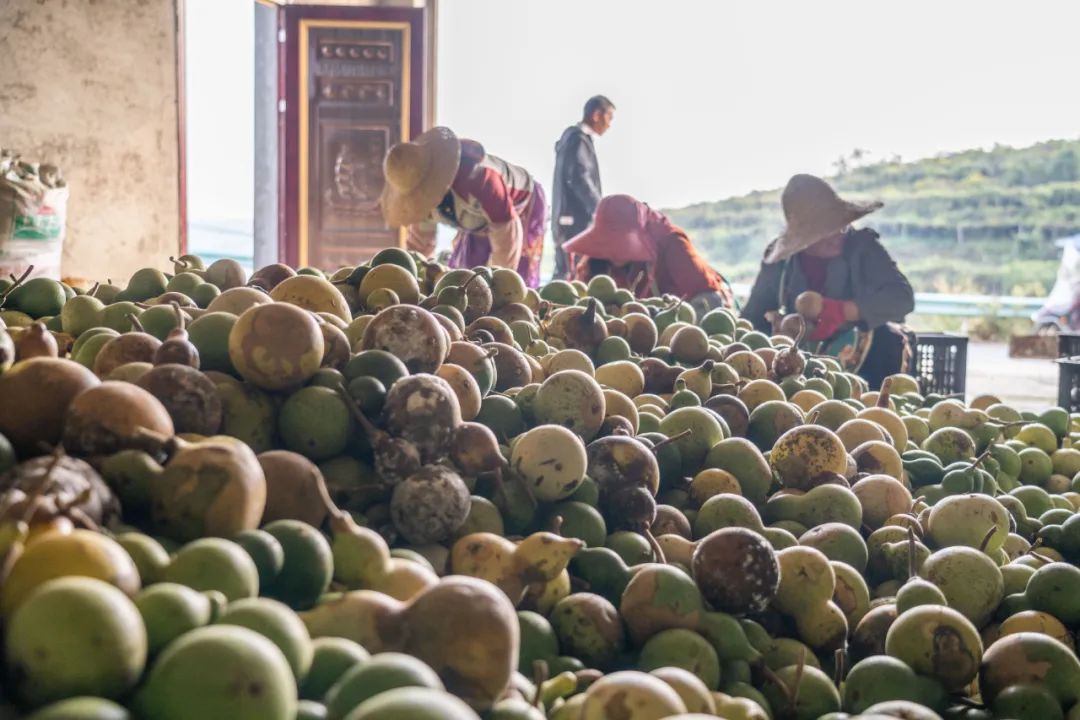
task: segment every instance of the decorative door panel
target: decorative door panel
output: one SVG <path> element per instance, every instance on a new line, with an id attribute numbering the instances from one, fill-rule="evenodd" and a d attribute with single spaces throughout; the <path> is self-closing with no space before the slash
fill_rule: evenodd
<path id="1" fill-rule="evenodd" d="M 287 202 L 285 255 L 288 262 L 331 270 L 363 261 L 383 247 L 403 244 L 403 231 L 386 227 L 379 204 L 383 183 L 382 161 L 389 147 L 420 133 L 423 115 L 424 63 L 423 9 L 406 9 L 288 6 L 286 12 L 286 114 L 285 129 Z"/>

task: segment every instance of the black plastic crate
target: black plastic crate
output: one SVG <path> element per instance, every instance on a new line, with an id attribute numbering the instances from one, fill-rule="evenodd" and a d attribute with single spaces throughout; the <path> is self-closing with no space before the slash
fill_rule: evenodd
<path id="1" fill-rule="evenodd" d="M 1059 406 L 1066 409 L 1070 412 L 1080 412 L 1080 357 L 1068 357 L 1057 360 L 1059 368 L 1058 401 Z"/>
<path id="2" fill-rule="evenodd" d="M 1080 334 L 1076 333 L 1058 333 L 1058 358 L 1073 358 L 1080 357 Z"/>
<path id="3" fill-rule="evenodd" d="M 916 333 L 916 343 L 912 373 L 918 379 L 922 394 L 963 395 L 966 388 L 966 376 L 968 337 L 947 333 Z"/>

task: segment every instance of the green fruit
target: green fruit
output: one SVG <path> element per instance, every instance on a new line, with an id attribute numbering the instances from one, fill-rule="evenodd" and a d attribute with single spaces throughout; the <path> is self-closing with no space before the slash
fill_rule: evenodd
<path id="1" fill-rule="evenodd" d="M 297 683 L 302 683 L 308 672 L 312 663 L 313 653 L 311 638 L 305 625 L 296 614 L 283 604 L 266 598 L 250 598 L 230 603 L 221 617 L 217 619 L 218 624 L 244 627 L 259 633 L 273 642 L 282 652 L 289 664 Z"/>
<path id="2" fill-rule="evenodd" d="M 284 565 L 284 552 L 281 545 L 275 537 L 264 531 L 255 529 L 244 531 L 231 538 L 250 555 L 258 570 L 259 578 L 259 584 L 261 588 L 269 587 L 280 573 Z"/>
<path id="3" fill-rule="evenodd" d="M 711 497 L 702 505 L 693 523 L 694 538 L 702 538 L 716 530 L 731 527 L 741 527 L 760 532 L 764 526 L 756 508 L 745 497 L 723 493 Z"/>
<path id="4" fill-rule="evenodd" d="M 300 700 L 297 704 L 297 709 L 296 720 L 327 720 L 328 716 L 326 707 L 320 703 L 312 700 Z"/>
<path id="5" fill-rule="evenodd" d="M 905 664 L 898 659 L 883 655 L 875 655 L 856 663 L 845 678 L 843 706 L 846 711 L 853 713 L 864 713 L 870 706 L 887 701 L 905 700 L 940 709 L 948 698 L 941 685 L 932 679 L 918 676 Z"/>
<path id="6" fill-rule="evenodd" d="M 146 587 L 135 597 L 134 602 L 140 613 L 147 632 L 148 648 L 151 657 L 157 655 L 171 642 L 185 633 L 208 624 L 211 620 L 212 608 L 211 602 L 207 595 L 180 584 L 167 582 L 163 582 Z"/>
<path id="7" fill-rule="evenodd" d="M 659 632 L 648 640 L 641 649 L 638 661 L 638 669 L 647 672 L 664 667 L 678 667 L 693 673 L 711 690 L 718 689 L 721 676 L 720 664 L 716 651 L 710 643 L 697 633 L 687 629 L 675 628 Z"/>
<path id="8" fill-rule="evenodd" d="M 246 382 L 222 382 L 216 385 L 222 402 L 223 420 L 220 432 L 245 442 L 257 454 L 276 448 L 277 424 L 277 411 L 275 401 L 268 393 Z"/>
<path id="9" fill-rule="evenodd" d="M 214 625 L 191 631 L 169 645 L 154 664 L 132 704 L 139 716 L 161 720 L 187 720 L 191 718 L 229 718 L 233 720 L 294 720 L 296 714 L 297 692 L 293 675 L 283 654 L 271 641 L 255 632 L 241 627 Z"/>
<path id="10" fill-rule="evenodd" d="M 607 668 L 625 647 L 625 639 L 622 621 L 616 608 L 606 599 L 594 593 L 576 593 L 564 598 L 555 605 L 550 616 L 550 622 L 559 640 L 559 646 L 565 652 L 579 658 L 590 667 Z"/>
<path id="11" fill-rule="evenodd" d="M 129 281 L 125 291 L 130 300 L 141 301 L 153 298 L 166 292 L 168 282 L 163 272 L 153 268 L 142 268 L 134 273 Z"/>
<path id="12" fill-rule="evenodd" d="M 579 298 L 573 286 L 568 282 L 561 280 L 554 280 L 540 289 L 539 294 L 541 299 L 546 300 L 554 304 L 561 305 L 572 305 L 576 304 Z"/>
<path id="13" fill-rule="evenodd" d="M 191 297 L 196 289 L 200 286 L 206 284 L 202 277 L 191 272 L 180 272 L 167 281 L 165 292 L 177 292 Z"/>
<path id="14" fill-rule="evenodd" d="M 803 667 L 796 691 L 796 680 L 800 677 L 799 668 L 793 665 L 781 669 L 775 672 L 774 679 L 769 679 L 761 690 L 771 706 L 794 720 L 815 720 L 828 713 L 840 711 L 841 706 L 841 698 L 835 686 L 826 674 L 816 668 L 808 666 Z M 787 690 L 790 686 L 797 695 L 795 706 L 791 707 Z M 782 682 L 783 686 L 779 685 L 776 680 Z"/>
<path id="15" fill-rule="evenodd" d="M 149 308 L 142 313 L 139 319 L 145 331 L 160 340 L 164 341 L 172 330 L 177 327 L 177 319 L 174 307 L 167 305 L 157 305 Z"/>
<path id="16" fill-rule="evenodd" d="M 754 443 L 763 452 L 771 449 L 782 434 L 804 422 L 804 415 L 797 405 L 778 400 L 768 400 L 755 407 L 750 414 L 746 434 L 747 439 Z"/>
<path id="17" fill-rule="evenodd" d="M 81 337 L 86 339 L 76 351 L 73 345 L 72 359 L 87 368 L 93 370 L 97 356 L 103 346 L 120 334 L 115 331 L 107 328 L 105 332 L 97 333 L 88 337 L 89 333 L 86 333 Z"/>
<path id="18" fill-rule="evenodd" d="M 1037 518 L 1054 507 L 1053 501 L 1050 495 L 1043 488 L 1030 485 L 1026 485 L 1010 492 L 1009 495 L 1020 500 L 1026 511 L 1028 518 Z"/>
<path id="19" fill-rule="evenodd" d="M 190 296 L 195 303 L 199 308 L 206 309 L 215 299 L 221 295 L 221 290 L 215 285 L 204 282 L 193 290 Z"/>
<path id="20" fill-rule="evenodd" d="M 704 462 L 705 467 L 725 470 L 735 476 L 741 490 L 741 494 L 756 505 L 763 505 L 772 482 L 772 472 L 762 452 L 749 441 L 743 438 L 734 437 L 722 440 L 711 447 L 705 457 Z"/>
<path id="21" fill-rule="evenodd" d="M 597 366 L 619 361 L 631 360 L 632 350 L 626 340 L 618 336 L 609 336 L 602 341 L 597 349 L 595 356 Z"/>
<path id="22" fill-rule="evenodd" d="M 135 685 L 143 671 L 147 654 L 147 636 L 137 608 L 125 594 L 107 582 L 87 577 L 64 577 L 42 584 L 20 605 L 5 627 L 5 663 L 10 672 L 17 672 L 18 684 L 13 688 L 30 707 L 81 694 L 113 698 L 123 697 Z"/>
<path id="23" fill-rule="evenodd" d="M 325 701 L 330 719 L 353 717 L 352 712 L 364 702 L 394 688 L 425 688 L 442 691 L 443 684 L 438 675 L 427 665 L 415 657 L 401 653 L 389 652 L 378 654 L 346 671 L 326 694 Z"/>
<path id="24" fill-rule="evenodd" d="M 867 546 L 860 533 L 850 525 L 838 522 L 829 522 L 813 527 L 798 538 L 799 544 L 815 548 L 831 560 L 843 562 L 861 573 L 865 571 L 868 560 Z"/>
<path id="25" fill-rule="evenodd" d="M 995 717 L 1010 718 L 1017 720 L 1060 720 L 1065 717 L 1060 702 L 1047 688 L 1032 684 L 1017 684 L 1004 689 L 993 699 L 992 708 Z"/>
<path id="26" fill-rule="evenodd" d="M 27 720 L 131 720 L 132 716 L 126 708 L 112 701 L 103 698 L 83 696 L 59 701 L 39 709 L 27 718 Z"/>
<path id="27" fill-rule="evenodd" d="M 691 433 L 671 442 L 680 452 L 683 474 L 691 477 L 699 471 L 710 449 L 724 439 L 724 431 L 718 416 L 708 409 L 696 407 L 684 407 L 669 413 L 660 421 L 660 432 L 670 438 L 674 437 L 687 430 Z"/>
<path id="28" fill-rule="evenodd" d="M 478 716 L 463 701 L 448 693 L 430 688 L 403 687 L 385 691 L 358 706 L 345 720 L 478 720 Z"/>
<path id="29" fill-rule="evenodd" d="M 710 336 L 720 334 L 729 335 L 733 335 L 735 330 L 735 319 L 729 311 L 721 308 L 717 308 L 706 313 L 701 319 L 699 323 L 700 327 Z"/>
<path id="30" fill-rule="evenodd" d="M 117 542 L 128 552 L 138 570 L 143 587 L 158 582 L 162 579 L 163 574 L 170 561 L 169 554 L 157 541 L 150 537 L 136 532 L 127 532 L 116 535 Z"/>
<path id="31" fill-rule="evenodd" d="M 979 678 L 980 691 L 985 702 L 992 703 L 1008 688 L 1020 684 L 1034 684 L 1050 691 L 1062 707 L 1072 707 L 1080 697 L 1080 661 L 1072 651 L 1059 641 L 1043 633 L 1021 632 L 1004 636 L 991 645 L 984 655 Z"/>
<path id="32" fill-rule="evenodd" d="M 926 450 L 932 453 L 945 465 L 961 460 L 967 460 L 973 458 L 975 454 L 975 445 L 970 435 L 963 430 L 953 427 L 942 427 L 932 432 L 921 445 L 922 449 Z"/>
<path id="33" fill-rule="evenodd" d="M 926 605 L 913 608 L 898 616 L 888 629 L 885 644 L 886 653 L 903 661 L 917 673 L 938 679 L 948 691 L 958 691 L 965 687 L 978 673 L 983 647 L 978 631 L 972 623 L 958 611 L 948 607 L 935 605 Z"/>
<path id="34" fill-rule="evenodd" d="M 899 590 L 896 595 L 896 608 L 898 613 L 902 613 L 914 607 L 925 605 L 949 605 L 948 601 L 945 595 L 938 586 L 926 580 L 919 578 L 911 578 Z"/>
<path id="35" fill-rule="evenodd" d="M 563 501 L 552 506 L 547 516 L 553 520 L 555 516 L 561 516 L 563 520 L 559 533 L 565 537 L 581 539 L 588 547 L 603 547 L 607 536 L 607 528 L 603 517 L 595 507 L 574 501 Z"/>
<path id="36" fill-rule="evenodd" d="M 1052 460 L 1046 452 L 1038 448 L 1031 447 L 1020 450 L 1018 454 L 1021 464 L 1019 478 L 1024 484 L 1033 485 L 1045 485 L 1050 478 L 1053 472 Z"/>
<path id="37" fill-rule="evenodd" d="M 312 606 L 328 588 L 333 575 L 333 556 L 329 542 L 317 529 L 303 522 L 288 519 L 275 521 L 264 526 L 263 530 L 276 538 L 284 550 L 284 564 L 276 580 L 268 589 L 268 594 L 297 609 L 305 609 Z"/>
<path id="38" fill-rule="evenodd" d="M 1029 580 L 1025 593 L 1033 609 L 1049 613 L 1067 625 L 1072 626 L 1080 623 L 1080 568 L 1064 562 L 1054 562 L 1039 567 Z"/>
<path id="39" fill-rule="evenodd" d="M 194 320 L 188 327 L 189 339 L 199 352 L 200 360 L 200 369 L 204 371 L 213 370 L 231 374 L 236 372 L 228 352 L 228 337 L 237 320 L 237 316 L 226 312 L 210 312 Z"/>
<path id="40" fill-rule="evenodd" d="M 286 400 L 281 409 L 278 420 L 278 431 L 286 448 L 303 455 L 317 462 L 340 455 L 345 450 L 354 431 L 354 420 L 344 400 L 337 391 L 326 387 L 309 386 L 292 393 Z"/>
<path id="41" fill-rule="evenodd" d="M 62 284 L 49 278 L 41 277 L 35 277 L 26 281 L 13 292 L 8 299 L 11 305 L 8 309 L 15 309 L 36 319 L 48 316 L 60 315 L 67 298 Z"/>
<path id="42" fill-rule="evenodd" d="M 639 533 L 627 531 L 619 531 L 608 535 L 605 546 L 617 553 L 629 567 L 647 562 L 654 562 L 652 547 L 646 539 Z"/>
<path id="43" fill-rule="evenodd" d="M 310 669 L 300 687 L 300 697 L 309 699 L 322 701 L 330 690 L 348 670 L 370 661 L 371 656 L 361 645 L 349 639 L 337 637 L 322 637 L 312 640 L 313 655 Z"/>
<path id="44" fill-rule="evenodd" d="M 544 616 L 532 611 L 517 611 L 521 642 L 519 647 L 518 666 L 518 672 L 530 677 L 534 671 L 534 663 L 541 660 L 549 663 L 559 655 L 559 646 L 558 639 L 552 626 Z"/>
<path id="45" fill-rule="evenodd" d="M 62 330 L 76 338 L 100 323 L 105 306 L 101 301 L 94 297 L 86 295 L 77 297 L 65 303 L 60 313 Z"/>
<path id="46" fill-rule="evenodd" d="M 129 332 L 132 328 L 130 316 L 133 315 L 137 317 L 141 316 L 142 311 L 135 303 L 128 301 L 119 301 L 105 306 L 101 316 L 101 325 L 120 333 Z"/>
<path id="47" fill-rule="evenodd" d="M 250 557 L 238 544 L 219 538 L 202 538 L 186 544 L 176 553 L 164 574 L 165 581 L 181 584 L 200 591 L 219 590 L 231 601 L 258 595 L 258 571 Z"/>
<path id="48" fill-rule="evenodd" d="M 588 583 L 589 590 L 606 598 L 614 604 L 620 602 L 624 590 L 630 579 L 631 573 L 625 562 L 613 551 L 604 547 L 587 547 L 578 551 L 571 562 L 570 569 L 572 574 Z"/>

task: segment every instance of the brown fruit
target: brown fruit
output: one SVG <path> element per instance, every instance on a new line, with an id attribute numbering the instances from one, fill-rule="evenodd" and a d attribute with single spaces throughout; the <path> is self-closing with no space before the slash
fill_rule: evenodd
<path id="1" fill-rule="evenodd" d="M 658 336 L 656 325 L 649 316 L 641 313 L 632 312 L 624 315 L 622 319 L 626 327 L 625 337 L 633 352 L 641 354 L 651 352 L 655 347 Z"/>
<path id="2" fill-rule="evenodd" d="M 144 447 L 146 442 L 141 433 L 146 430 L 169 439 L 174 435 L 174 426 L 168 411 L 152 394 L 140 387 L 124 382 L 106 381 L 83 392 L 69 406 L 63 430 L 63 442 L 65 449 L 75 455 L 108 455 L 124 449 Z"/>
<path id="3" fill-rule="evenodd" d="M 479 386 L 472 374 L 460 366 L 450 363 L 445 363 L 437 369 L 435 374 L 447 382 L 454 391 L 458 399 L 462 418 L 465 422 L 473 420 L 479 412 L 482 400 Z"/>
<path id="4" fill-rule="evenodd" d="M 35 322 L 17 337 L 15 344 L 16 350 L 16 356 L 20 361 L 36 357 L 57 357 L 59 352 L 58 344 L 55 337 L 48 331 L 43 323 Z"/>
<path id="5" fill-rule="evenodd" d="M 324 350 L 321 367 L 342 370 L 352 356 L 350 343 L 344 331 L 330 322 L 324 322 L 319 327 L 324 339 Z"/>
<path id="6" fill-rule="evenodd" d="M 400 379 L 392 385 L 387 394 L 383 410 L 384 428 L 394 437 L 411 442 L 419 452 L 422 463 L 426 464 L 434 462 L 446 456 L 450 449 L 452 439 L 457 428 L 462 422 L 460 409 L 456 395 L 448 383 L 438 376 L 427 374 L 417 374 Z"/>
<path id="7" fill-rule="evenodd" d="M 484 350 L 496 350 L 493 360 L 496 368 L 496 379 L 495 390 L 503 391 L 518 387 L 522 387 L 532 382 L 532 368 L 526 356 L 510 345 L 498 342 L 482 345 Z"/>
<path id="8" fill-rule="evenodd" d="M 257 458 L 265 476 L 266 484 L 266 503 L 260 524 L 264 525 L 278 519 L 295 519 L 319 528 L 326 517 L 328 510 L 324 478 L 318 467 L 302 455 L 287 450 L 274 450 L 259 454 Z"/>
<path id="9" fill-rule="evenodd" d="M 762 612 L 775 596 L 779 586 L 780 567 L 772 547 L 760 534 L 746 528 L 730 527 L 714 531 L 698 542 L 692 558 L 692 573 L 706 600 L 717 610 L 737 614 Z"/>
<path id="10" fill-rule="evenodd" d="M 161 341 L 155 337 L 143 332 L 130 332 L 118 336 L 108 341 L 97 354 L 94 364 L 94 371 L 100 377 L 105 377 L 116 368 L 130 362 L 153 362 L 156 351 L 161 345 Z"/>
<path id="11" fill-rule="evenodd" d="M 205 436 L 215 435 L 220 428 L 223 418 L 223 405 L 216 385 L 198 370 L 187 365 L 166 364 L 156 366 L 142 375 L 137 384 L 159 400 L 171 417 L 176 433 L 193 433 Z"/>
<path id="12" fill-rule="evenodd" d="M 382 310 L 368 325 L 361 340 L 359 350 L 376 349 L 384 350 L 398 357 L 412 373 L 431 373 L 436 371 L 447 355 L 447 336 L 431 313 L 419 307 L 407 305 L 395 305 Z"/>
<path id="13" fill-rule="evenodd" d="M 71 360 L 41 357 L 19 362 L 0 376 L 0 433 L 9 439 L 20 457 L 27 458 L 44 452 L 39 444 L 54 445 L 60 440 L 68 407 L 79 394 L 100 384 L 99 379 L 87 368 Z"/>
<path id="14" fill-rule="evenodd" d="M 440 543 L 452 538 L 465 522 L 471 507 L 469 490 L 459 475 L 449 467 L 440 465 L 427 465 L 396 485 L 391 499 L 391 516 L 395 527 L 408 542 L 415 544 Z"/>

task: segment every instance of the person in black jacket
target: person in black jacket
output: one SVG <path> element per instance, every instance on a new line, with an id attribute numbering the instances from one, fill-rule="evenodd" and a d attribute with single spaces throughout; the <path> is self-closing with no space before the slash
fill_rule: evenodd
<path id="1" fill-rule="evenodd" d="M 597 94 L 585 103 L 582 121 L 566 129 L 556 144 L 556 160 L 554 176 L 552 206 L 552 223 L 555 246 L 555 279 L 569 279 L 574 274 L 574 265 L 563 250 L 563 243 L 584 231 L 591 221 L 602 195 L 599 171 L 593 139 L 605 133 L 611 125 L 615 107 L 608 98 Z"/>

